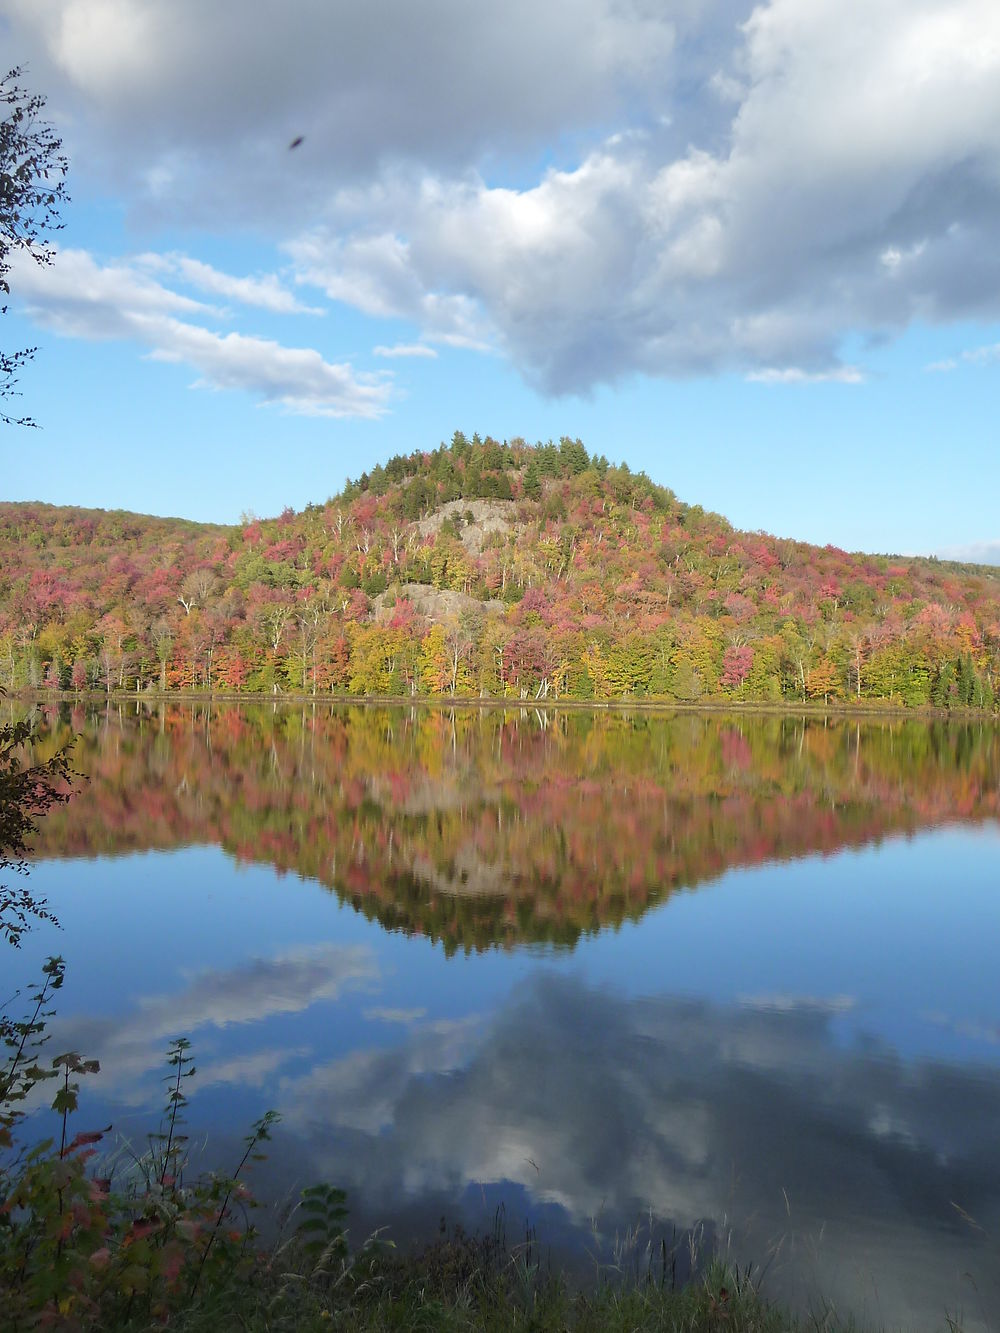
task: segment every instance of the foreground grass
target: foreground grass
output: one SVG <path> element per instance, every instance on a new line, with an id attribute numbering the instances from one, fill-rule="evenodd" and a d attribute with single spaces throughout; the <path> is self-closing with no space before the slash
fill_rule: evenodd
<path id="1" fill-rule="evenodd" d="M 283 1267 L 279 1258 L 260 1275 L 258 1282 L 228 1291 L 216 1290 L 174 1317 L 169 1326 L 190 1333 L 215 1333 L 222 1327 L 256 1333 L 317 1332 L 334 1328 L 350 1333 L 389 1333 L 396 1330 L 485 1330 L 492 1333 L 520 1330 L 585 1333 L 669 1330 L 678 1333 L 790 1333 L 802 1329 L 839 1327 L 825 1320 L 803 1323 L 765 1301 L 753 1285 L 722 1265 L 713 1265 L 704 1276 L 677 1292 L 653 1283 L 601 1281 L 588 1290 L 571 1289 L 560 1275 L 544 1272 L 514 1254 L 502 1257 L 483 1242 L 462 1238 L 437 1244 L 415 1258 L 377 1257 L 333 1277 Z"/>
<path id="2" fill-rule="evenodd" d="M 573 1284 L 541 1259 L 536 1241 L 509 1247 L 501 1225 L 489 1234 L 468 1235 L 460 1229 L 407 1256 L 374 1239 L 350 1256 L 341 1237 L 303 1242 L 302 1231 L 262 1259 L 251 1282 L 214 1285 L 170 1318 L 169 1327 L 189 1333 L 216 1333 L 225 1328 L 255 1333 L 320 1333 L 333 1328 L 348 1333 L 393 1333 L 404 1330 L 484 1331 L 488 1333 L 674 1333 L 862 1333 L 853 1320 L 838 1319 L 828 1306 L 802 1318 L 768 1301 L 760 1292 L 760 1272 L 711 1259 L 688 1284 L 673 1286 L 674 1265 L 667 1249 L 640 1268 L 632 1261 L 600 1271 L 590 1283 Z M 949 1333 L 959 1333 L 959 1326 L 948 1321 Z M 120 1326 L 151 1329 L 154 1324 Z"/>

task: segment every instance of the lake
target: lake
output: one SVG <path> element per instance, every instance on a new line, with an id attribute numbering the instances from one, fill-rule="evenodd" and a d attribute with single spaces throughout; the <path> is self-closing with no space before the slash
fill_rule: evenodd
<path id="1" fill-rule="evenodd" d="M 164 1101 L 164 1049 L 179 1034 L 192 1040 L 198 1073 L 189 1085 L 188 1129 L 203 1159 L 232 1168 L 248 1123 L 272 1106 L 283 1115 L 256 1187 L 279 1200 L 322 1177 L 348 1190 L 354 1241 L 383 1225 L 401 1245 L 454 1224 L 534 1235 L 541 1253 L 584 1273 L 601 1263 L 641 1268 L 664 1241 L 684 1265 L 715 1250 L 766 1269 L 765 1291 L 807 1309 L 835 1308 L 887 1326 L 941 1328 L 947 1311 L 979 1329 L 1000 1307 L 1000 732 L 988 723 L 601 712 L 135 704 L 105 709 L 45 709 L 37 756 L 76 733 L 77 795 L 43 822 L 30 884 L 58 914 L 62 930 L 40 927 L 4 959 L 6 995 L 52 951 L 68 959 L 51 1048 L 99 1058 L 103 1070 L 84 1089 L 79 1128 L 107 1124 L 142 1148 Z"/>

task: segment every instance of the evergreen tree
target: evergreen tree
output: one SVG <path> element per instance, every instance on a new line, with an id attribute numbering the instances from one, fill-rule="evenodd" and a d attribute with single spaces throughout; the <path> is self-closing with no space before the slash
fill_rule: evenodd
<path id="1" fill-rule="evenodd" d="M 938 707 L 950 707 L 953 701 L 953 695 L 956 685 L 956 676 L 954 664 L 949 661 L 939 668 L 931 696 L 933 704 Z"/>
<path id="2" fill-rule="evenodd" d="M 976 694 L 977 678 L 971 656 L 963 655 L 959 660 L 958 683 L 958 699 L 961 704 L 967 706 L 972 706 Z"/>
<path id="3" fill-rule="evenodd" d="M 579 439 L 572 440 L 565 436 L 560 439 L 559 451 L 564 470 L 571 475 L 577 475 L 587 469 L 590 461 L 585 447 Z"/>
<path id="4" fill-rule="evenodd" d="M 415 476 L 405 488 L 403 498 L 403 516 L 410 521 L 415 521 L 421 518 L 426 505 L 427 495 L 427 484 L 423 476 Z"/>
<path id="5" fill-rule="evenodd" d="M 525 470 L 523 478 L 523 492 L 526 497 L 533 500 L 540 499 L 542 492 L 541 480 L 536 462 L 533 458 Z"/>

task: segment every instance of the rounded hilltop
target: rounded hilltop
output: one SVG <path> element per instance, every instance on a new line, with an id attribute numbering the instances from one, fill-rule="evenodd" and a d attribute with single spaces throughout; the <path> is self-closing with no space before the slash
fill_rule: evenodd
<path id="1" fill-rule="evenodd" d="M 0 683 L 12 689 L 242 692 L 576 700 L 648 699 L 676 703 L 734 702 L 992 709 L 1000 676 L 1000 569 L 926 559 L 858 554 L 737 529 L 623 464 L 590 455 L 579 439 L 529 445 L 456 433 L 449 444 L 391 458 L 323 502 L 230 526 L 36 504 L 0 504 Z"/>

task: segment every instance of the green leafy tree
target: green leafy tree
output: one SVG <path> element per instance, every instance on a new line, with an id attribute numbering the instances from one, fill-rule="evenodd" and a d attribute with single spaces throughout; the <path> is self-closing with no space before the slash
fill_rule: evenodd
<path id="1" fill-rule="evenodd" d="M 9 276 L 14 255 L 20 251 L 42 266 L 52 262 L 54 251 L 47 237 L 61 228 L 59 208 L 66 201 L 65 178 L 68 165 L 60 141 L 49 124 L 40 118 L 46 102 L 42 96 L 30 94 L 20 85 L 21 69 L 13 68 L 0 81 L 0 277 L 0 300 L 10 295 Z M 14 395 L 19 372 L 34 355 L 35 347 L 11 352 L 0 350 L 0 402 Z M 0 423 L 35 425 L 30 416 L 13 417 L 0 409 Z M 1 305 L 0 313 L 6 313 L 7 305 Z"/>

